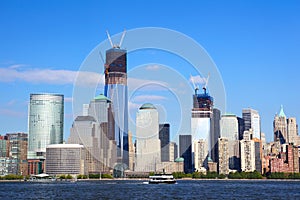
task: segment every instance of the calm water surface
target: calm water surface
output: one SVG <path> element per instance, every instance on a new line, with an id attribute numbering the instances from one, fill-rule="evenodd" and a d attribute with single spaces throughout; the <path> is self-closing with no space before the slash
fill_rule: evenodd
<path id="1" fill-rule="evenodd" d="M 79 181 L 74 183 L 68 182 L 42 183 L 16 182 L 0 182 L 0 199 L 300 199 L 300 181 L 281 181 L 259 180 L 258 181 L 244 180 L 179 180 L 178 184 L 168 185 L 155 185 L 143 184 L 143 181 L 132 180 L 128 181 L 122 180 L 110 180 L 108 181 L 101 180 L 97 181 Z"/>

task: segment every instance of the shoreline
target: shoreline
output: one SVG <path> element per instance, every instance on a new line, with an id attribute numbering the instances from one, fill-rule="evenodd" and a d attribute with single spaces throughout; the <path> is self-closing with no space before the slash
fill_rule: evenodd
<path id="1" fill-rule="evenodd" d="M 284 181 L 300 181 L 300 179 L 197 179 L 187 178 L 184 178 L 180 179 L 175 179 L 178 181 L 277 181 L 279 182 Z M 147 178 L 119 178 L 111 179 L 103 178 L 101 179 L 78 179 L 74 182 L 94 181 L 143 181 L 150 180 Z M 19 180 L 0 180 L 0 184 L 2 182 L 25 182 L 32 183 L 31 181 Z M 59 180 L 53 182 L 71 182 L 75 180 L 73 179 L 68 179 Z"/>

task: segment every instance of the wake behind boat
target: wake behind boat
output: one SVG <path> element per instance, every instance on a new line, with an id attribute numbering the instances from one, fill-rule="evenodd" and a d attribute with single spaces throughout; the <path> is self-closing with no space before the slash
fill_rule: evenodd
<path id="1" fill-rule="evenodd" d="M 155 174 L 157 175 L 149 176 L 149 184 L 175 184 L 176 182 L 176 181 L 173 176 L 172 174 Z"/>

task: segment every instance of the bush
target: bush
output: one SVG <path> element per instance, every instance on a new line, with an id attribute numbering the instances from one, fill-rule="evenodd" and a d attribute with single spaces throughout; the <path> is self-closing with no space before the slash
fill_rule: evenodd
<path id="1" fill-rule="evenodd" d="M 110 174 L 102 174 L 101 177 L 102 178 L 112 179 L 114 177 Z"/>

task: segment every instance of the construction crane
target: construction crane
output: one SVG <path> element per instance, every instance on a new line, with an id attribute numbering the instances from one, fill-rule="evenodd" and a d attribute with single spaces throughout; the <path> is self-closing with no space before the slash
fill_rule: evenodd
<path id="1" fill-rule="evenodd" d="M 207 87 L 210 75 L 210 73 L 208 73 L 208 75 L 205 81 L 205 85 L 203 86 L 204 94 L 207 94 Z"/>
<path id="2" fill-rule="evenodd" d="M 124 39 L 126 33 L 126 29 L 124 29 L 124 30 L 121 37 L 119 44 L 113 44 L 112 40 L 108 31 L 109 30 L 106 30 L 107 36 L 109 41 L 112 48 L 119 48 L 120 49 Z"/>

